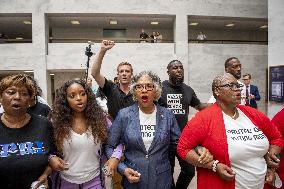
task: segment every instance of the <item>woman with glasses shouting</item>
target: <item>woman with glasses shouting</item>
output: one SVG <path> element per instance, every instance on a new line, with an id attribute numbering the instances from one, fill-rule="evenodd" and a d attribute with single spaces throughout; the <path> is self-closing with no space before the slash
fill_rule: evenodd
<path id="1" fill-rule="evenodd" d="M 170 147 L 176 147 L 180 133 L 174 114 L 169 110 L 154 103 L 160 98 L 161 92 L 161 85 L 159 77 L 152 73 L 144 71 L 133 77 L 130 89 L 136 102 L 134 105 L 120 110 L 111 128 L 106 148 L 107 155 L 111 156 L 113 150 L 119 143 L 123 143 L 125 146 L 125 160 L 119 163 L 118 167 L 118 171 L 124 176 L 123 181 L 123 185 L 124 189 L 134 188 L 137 189 L 170 189 L 172 183 L 171 176 L 171 167 L 169 159 L 169 153 Z"/>
<path id="2" fill-rule="evenodd" d="M 218 76 L 213 80 L 212 87 L 213 94 L 216 100 L 216 103 L 204 110 L 196 114 L 194 118 L 188 122 L 182 133 L 178 144 L 177 151 L 180 156 L 188 162 L 197 166 L 197 188 L 202 189 L 262 189 L 265 182 L 272 182 L 273 171 L 279 166 L 279 158 L 277 157 L 280 153 L 283 143 L 280 132 L 276 128 L 265 115 L 253 108 L 246 106 L 240 105 L 241 97 L 240 85 L 232 74 L 227 73 L 221 76 Z M 196 145 L 200 145 L 208 149 L 214 157 L 214 160 L 204 165 L 198 162 L 198 156 L 194 150 Z"/>

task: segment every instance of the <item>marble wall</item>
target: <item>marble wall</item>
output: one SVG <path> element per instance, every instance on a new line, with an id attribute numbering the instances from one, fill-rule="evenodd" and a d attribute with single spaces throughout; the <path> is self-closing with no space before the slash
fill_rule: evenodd
<path id="1" fill-rule="evenodd" d="M 188 62 L 183 62 L 184 66 L 187 67 L 186 72 L 188 75 L 185 80 L 196 92 L 198 96 L 203 102 L 208 102 L 207 101 L 211 95 L 211 82 L 216 75 L 224 73 L 224 61 L 231 56 L 235 56 L 239 58 L 243 67 L 242 73 L 251 73 L 253 77 L 252 82 L 259 87 L 262 98 L 259 104 L 260 110 L 265 112 L 266 79 L 267 59 L 267 45 L 231 44 L 189 44 L 188 49 Z M 105 56 L 102 68 L 102 72 L 109 80 L 116 76 L 116 67 L 119 62 L 123 61 L 127 61 L 133 64 L 134 74 L 146 69 L 158 73 L 162 80 L 167 79 L 166 68 L 167 64 L 172 60 L 177 58 L 174 52 L 174 44 L 151 44 L 147 43 L 139 44 L 132 44 L 118 43 L 110 50 L 109 50 Z M 83 53 L 85 44 L 63 44 L 58 43 L 49 45 L 49 54 L 47 58 L 48 62 L 47 65 L 49 70 L 54 70 L 56 75 L 60 72 L 60 79 L 55 77 L 55 82 L 60 82 L 74 76 L 73 72 L 69 78 L 68 70 L 80 69 L 83 71 L 86 68 L 84 62 L 85 64 L 86 57 Z M 97 52 L 101 44 L 97 43 L 92 48 L 93 52 Z M 64 75 L 62 73 L 65 68 L 67 70 Z"/>
<path id="2" fill-rule="evenodd" d="M 7 13 L 39 13 L 43 12 L 48 13 L 123 13 L 136 14 L 134 13 L 143 14 L 175 14 L 198 15 L 225 16 L 238 17 L 267 18 L 267 0 L 255 0 L 251 1 L 243 0 L 234 1 L 220 0 L 144 0 L 142 4 L 140 0 L 123 0 L 109 1 L 91 0 L 93 1 L 85 0 L 40 0 L 1 0 L 0 12 Z"/>
<path id="3" fill-rule="evenodd" d="M 147 68 L 159 73 L 164 80 L 167 77 L 165 73 L 165 67 L 168 62 L 173 59 L 179 59 L 186 64 L 184 66 L 187 71 L 191 65 L 188 40 L 188 23 L 187 19 L 189 15 L 213 16 L 234 17 L 267 18 L 267 0 L 256 0 L 252 1 L 242 0 L 235 1 L 219 0 L 147 0 L 142 2 L 138 0 L 119 0 L 113 1 L 87 0 L 1 0 L 0 13 L 32 13 L 32 28 L 33 44 L 0 45 L 0 70 L 24 70 L 34 68 L 34 75 L 43 89 L 43 95 L 51 101 L 50 83 L 49 72 L 56 71 L 65 72 L 82 70 L 86 61 L 84 54 L 85 44 L 67 44 L 56 46 L 53 44 L 48 44 L 48 21 L 46 17 L 46 13 L 93 13 L 116 14 L 162 14 L 175 16 L 176 18 L 173 28 L 173 34 L 174 43 L 168 44 L 131 44 L 117 45 L 113 51 L 111 56 L 106 57 L 106 62 L 118 63 L 121 60 L 128 60 L 131 62 L 135 62 L 134 69 Z M 115 76 L 115 68 L 113 64 L 106 64 L 103 70 L 111 78 Z M 184 73 L 187 79 L 192 73 L 190 71 Z"/>
<path id="4" fill-rule="evenodd" d="M 77 71 L 78 72 L 55 72 L 54 75 L 54 81 L 53 88 L 54 86 L 54 91 L 62 86 L 65 82 L 76 78 L 80 78 L 84 77 L 84 71 L 82 70 L 81 72 Z"/>
<path id="5" fill-rule="evenodd" d="M 267 61 L 267 45 L 260 45 L 238 44 L 189 44 L 189 60 L 188 64 L 189 70 L 188 69 L 189 74 L 188 81 L 199 97 L 203 102 L 207 102 L 212 94 L 211 89 L 211 85 L 214 78 L 216 76 L 224 73 L 224 64 L 226 59 L 230 57 L 238 57 L 242 65 L 242 74 L 247 73 L 251 73 L 253 78 L 252 83 L 258 86 L 262 99 L 258 102 L 259 108 L 262 112 L 266 113 L 265 103 L 266 93 L 266 85 L 267 77 L 266 79 Z"/>
<path id="6" fill-rule="evenodd" d="M 268 1 L 268 9 L 269 29 L 269 33 L 268 38 L 269 42 L 268 49 L 268 66 L 275 66 L 284 65 L 283 57 L 284 53 L 284 10 L 284 1 L 282 0 L 275 0 L 271 1 Z M 268 104 L 268 115 L 269 117 L 273 117 L 280 109 L 284 108 L 284 103 L 279 103 L 271 102 L 269 103 Z"/>

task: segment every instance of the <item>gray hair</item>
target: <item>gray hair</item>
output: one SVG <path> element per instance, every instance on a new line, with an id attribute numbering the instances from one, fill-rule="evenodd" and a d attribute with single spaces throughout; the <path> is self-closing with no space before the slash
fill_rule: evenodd
<path id="1" fill-rule="evenodd" d="M 215 92 L 214 94 L 215 89 L 219 88 L 217 87 L 220 86 L 223 81 L 229 77 L 234 77 L 233 75 L 229 73 L 224 73 L 226 74 L 216 76 L 213 80 L 212 85 L 212 90 L 214 98 L 217 99 Z"/>
<path id="2" fill-rule="evenodd" d="M 146 76 L 150 77 L 154 85 L 155 85 L 156 91 L 155 101 L 159 101 L 157 100 L 161 97 L 162 89 L 161 81 L 158 75 L 150 71 L 143 71 L 133 76 L 131 82 L 130 89 L 130 93 L 133 94 L 133 98 L 135 101 L 137 100 L 135 94 L 135 87 L 137 83 L 137 82 L 141 77 Z"/>

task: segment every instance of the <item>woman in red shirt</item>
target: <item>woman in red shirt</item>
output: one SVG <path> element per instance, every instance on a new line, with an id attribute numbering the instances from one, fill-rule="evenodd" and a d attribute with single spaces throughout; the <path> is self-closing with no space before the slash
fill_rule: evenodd
<path id="1" fill-rule="evenodd" d="M 272 122 L 273 123 L 275 124 L 282 135 L 283 137 L 284 135 L 284 108 L 280 111 L 273 117 Z M 284 156 L 282 155 L 280 159 L 280 163 L 279 167 L 276 172 L 279 176 L 281 181 L 282 181 L 282 187 L 281 185 L 280 189 L 284 189 L 283 182 L 284 184 Z M 276 187 L 266 184 L 265 187 L 265 189 L 276 189 Z M 272 184 L 275 185 L 275 183 Z"/>
<path id="2" fill-rule="evenodd" d="M 217 76 L 212 83 L 212 88 L 213 94 L 216 99 L 216 103 L 202 111 L 197 113 L 193 119 L 188 122 L 181 135 L 177 149 L 178 154 L 184 159 L 197 167 L 197 188 L 202 189 L 241 189 L 245 188 L 254 189 L 258 189 L 263 188 L 267 169 L 267 165 L 274 167 L 279 166 L 279 161 L 276 155 L 279 154 L 283 145 L 283 141 L 280 133 L 277 129 L 264 114 L 250 107 L 239 105 L 241 100 L 240 85 L 234 77 L 227 73 L 221 76 Z M 205 165 L 198 163 L 198 156 L 195 152 L 193 147 L 200 145 L 208 149 L 214 157 L 214 160 Z"/>

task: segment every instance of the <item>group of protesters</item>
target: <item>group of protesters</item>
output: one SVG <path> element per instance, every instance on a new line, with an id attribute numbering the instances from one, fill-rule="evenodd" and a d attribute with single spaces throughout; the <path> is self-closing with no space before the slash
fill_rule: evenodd
<path id="1" fill-rule="evenodd" d="M 41 91 L 37 83 L 31 76 L 23 74 L 11 75 L 2 79 L 0 83 L 0 96 L 2 109 L 0 124 L 0 188 L 11 189 L 20 188 L 25 189 L 36 188 L 73 189 L 77 188 L 86 189 L 121 189 L 187 189 L 197 169 L 197 188 L 202 189 L 240 189 L 247 188 L 251 189 L 274 188 L 276 177 L 284 181 L 284 170 L 280 155 L 283 147 L 284 119 L 284 110 L 280 111 L 272 121 L 258 110 L 247 103 L 247 87 L 240 82 L 242 65 L 239 59 L 235 57 L 231 57 L 224 61 L 225 74 L 216 76 L 213 80 L 211 86 L 213 95 L 208 103 L 201 102 L 192 88 L 184 83 L 184 68 L 182 62 L 178 60 L 170 61 L 167 68 L 169 79 L 162 82 L 157 74 L 150 71 L 141 71 L 134 75 L 132 65 L 128 62 L 122 62 L 117 65 L 118 84 L 108 80 L 101 72 L 101 68 L 105 54 L 114 47 L 115 43 L 109 40 L 103 40 L 98 53 L 91 59 L 92 63 L 91 74 L 98 85 L 100 92 L 107 98 L 107 111 L 102 109 L 96 99 L 96 95 L 84 79 L 75 79 L 65 82 L 56 92 L 54 103 L 50 108 L 40 96 Z M 173 178 L 176 157 L 181 168 L 176 183 Z M 191 120 L 188 120 L 190 106 L 198 111 Z M 251 100 L 259 97 L 252 94 Z M 112 183 L 107 182 L 107 178 L 112 178 Z"/>

